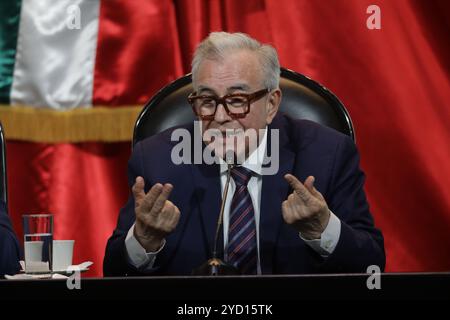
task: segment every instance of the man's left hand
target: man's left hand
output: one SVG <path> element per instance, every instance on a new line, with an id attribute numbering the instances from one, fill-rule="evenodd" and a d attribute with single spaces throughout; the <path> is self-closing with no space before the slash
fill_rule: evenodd
<path id="1" fill-rule="evenodd" d="M 323 196 L 314 186 L 315 177 L 309 176 L 305 181 L 303 185 L 296 177 L 290 174 L 286 174 L 284 177 L 293 189 L 293 191 L 282 204 L 282 211 L 283 217 L 286 223 L 293 226 L 296 230 L 300 232 L 302 237 L 309 240 L 316 239 L 320 239 L 321 235 L 328 224 L 330 216 L 330 212 Z"/>

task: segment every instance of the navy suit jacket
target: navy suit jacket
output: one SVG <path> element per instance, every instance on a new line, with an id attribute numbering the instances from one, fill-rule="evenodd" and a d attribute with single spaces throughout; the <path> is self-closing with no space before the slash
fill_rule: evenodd
<path id="1" fill-rule="evenodd" d="M 368 265 L 377 265 L 384 271 L 385 259 L 383 238 L 380 231 L 375 228 L 363 188 L 365 176 L 359 168 L 359 157 L 353 141 L 348 137 L 336 131 L 305 120 L 294 120 L 282 114 L 278 114 L 269 127 L 279 129 L 280 149 L 280 166 L 277 174 L 263 176 L 260 212 L 260 260 L 263 274 L 289 274 L 331 272 L 366 272 Z M 169 199 L 180 209 L 181 217 L 175 231 L 166 238 L 166 245 L 157 256 L 154 266 L 150 273 L 154 275 L 190 275 L 192 270 L 210 258 L 221 200 L 219 165 L 195 164 L 175 165 L 171 160 L 171 149 L 177 142 L 170 141 L 173 128 L 137 143 L 129 161 L 128 173 L 130 188 L 138 175 L 144 177 L 146 192 L 156 183 L 171 183 L 174 187 Z M 280 206 L 292 191 L 283 177 L 288 172 L 303 181 L 310 175 L 315 177 L 315 186 L 323 195 L 330 209 L 341 221 L 341 234 L 334 252 L 324 259 L 303 241 L 296 230 L 284 222 Z M 117 227 L 108 241 L 104 263 L 104 276 L 138 275 L 142 273 L 128 263 L 124 240 L 128 231 L 135 221 L 134 200 L 131 194 L 129 200 L 120 212 Z M 192 135 L 194 126 L 185 126 Z M 268 134 L 268 151 L 271 147 L 270 133 Z M 219 247 L 223 249 L 223 238 Z"/>
<path id="2" fill-rule="evenodd" d="M 17 238 L 13 230 L 12 225 L 6 210 L 4 202 L 0 200 L 0 276 L 7 274 L 13 275 L 18 273 L 20 269 L 19 261 L 20 255 L 20 250 Z"/>

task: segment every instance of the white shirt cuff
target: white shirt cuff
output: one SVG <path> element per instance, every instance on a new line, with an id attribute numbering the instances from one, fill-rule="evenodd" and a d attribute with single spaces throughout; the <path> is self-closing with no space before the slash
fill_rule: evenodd
<path id="1" fill-rule="evenodd" d="M 341 223 L 338 217 L 330 210 L 330 216 L 329 221 L 327 226 L 321 235 L 320 239 L 316 239 L 310 240 L 304 239 L 301 234 L 299 234 L 301 239 L 314 250 L 318 253 L 323 257 L 327 257 L 333 253 L 336 247 L 340 237 L 341 227 Z"/>
<path id="2" fill-rule="evenodd" d="M 164 240 L 159 250 L 155 252 L 147 252 L 134 236 L 134 231 L 135 225 L 134 223 L 129 230 L 126 237 L 125 241 L 125 245 L 128 257 L 128 262 L 137 268 L 143 270 L 150 270 L 153 266 L 157 255 L 164 247 L 166 242 Z"/>

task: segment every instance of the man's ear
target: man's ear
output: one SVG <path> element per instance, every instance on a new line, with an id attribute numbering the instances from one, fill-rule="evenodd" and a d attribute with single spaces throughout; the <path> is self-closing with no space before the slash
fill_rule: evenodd
<path id="1" fill-rule="evenodd" d="M 280 89 L 278 88 L 273 90 L 269 93 L 269 96 L 266 107 L 267 107 L 267 111 L 266 124 L 270 124 L 278 111 L 281 101 L 282 97 L 282 93 Z"/>

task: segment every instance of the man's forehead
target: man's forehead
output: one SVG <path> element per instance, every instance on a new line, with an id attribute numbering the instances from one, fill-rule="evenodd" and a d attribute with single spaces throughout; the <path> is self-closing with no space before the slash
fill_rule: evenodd
<path id="1" fill-rule="evenodd" d="M 248 83 L 243 82 L 238 82 L 227 87 L 224 89 L 228 92 L 241 91 L 248 91 L 252 88 L 251 87 Z M 199 84 L 197 88 L 198 93 L 199 92 L 209 92 L 216 93 L 217 88 L 215 88 L 211 85 L 205 84 Z"/>
<path id="2" fill-rule="evenodd" d="M 206 59 L 201 62 L 197 71 L 194 85 L 197 92 L 203 91 L 204 92 L 225 92 L 229 93 L 238 90 L 249 91 L 259 86 L 263 76 L 259 63 L 259 59 L 255 59 L 255 55 L 253 52 L 241 51 L 231 53 L 222 59 Z"/>

